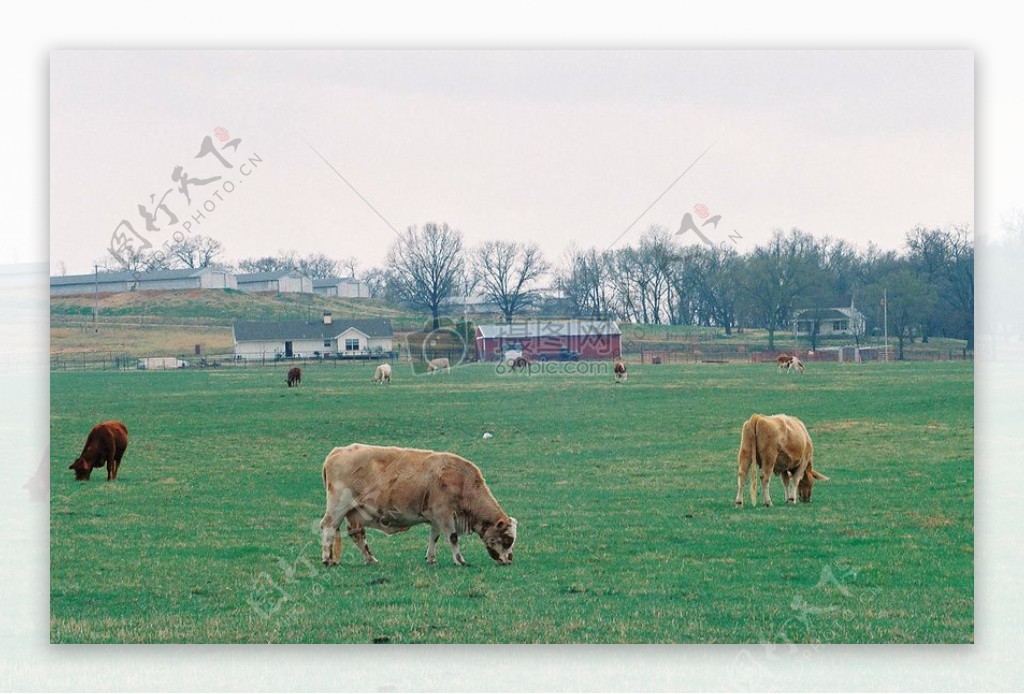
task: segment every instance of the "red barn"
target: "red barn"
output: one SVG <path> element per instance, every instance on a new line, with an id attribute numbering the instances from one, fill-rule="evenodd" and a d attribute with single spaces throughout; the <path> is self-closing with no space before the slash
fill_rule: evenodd
<path id="1" fill-rule="evenodd" d="M 562 350 L 579 353 L 579 357 L 584 360 L 609 360 L 621 356 L 621 331 L 615 321 L 583 320 L 548 320 L 540 319 L 509 325 L 478 325 L 476 329 L 476 358 L 481 361 L 498 361 L 505 350 L 518 344 L 528 356 L 536 359 L 557 358 Z"/>

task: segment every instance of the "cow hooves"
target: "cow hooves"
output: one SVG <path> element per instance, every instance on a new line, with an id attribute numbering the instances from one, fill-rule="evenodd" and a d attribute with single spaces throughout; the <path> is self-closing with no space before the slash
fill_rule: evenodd
<path id="1" fill-rule="evenodd" d="M 734 506 L 737 508 L 742 508 L 743 504 L 741 501 L 736 501 L 738 502 L 734 502 Z"/>
<path id="2" fill-rule="evenodd" d="M 787 499 L 786 503 L 789 504 L 796 504 L 795 499 Z"/>
<path id="3" fill-rule="evenodd" d="M 766 503 L 763 505 L 767 508 L 770 508 L 774 505 L 771 503 Z"/>
<path id="4" fill-rule="evenodd" d="M 437 560 L 435 559 L 429 559 L 429 558 L 425 560 L 426 564 L 433 566 L 437 566 Z"/>

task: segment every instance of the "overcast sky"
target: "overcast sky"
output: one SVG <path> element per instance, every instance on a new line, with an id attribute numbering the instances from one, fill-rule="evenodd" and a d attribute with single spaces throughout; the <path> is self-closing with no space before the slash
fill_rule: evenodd
<path id="1" fill-rule="evenodd" d="M 88 272 L 105 251 L 123 219 L 156 248 L 194 216 L 190 230 L 222 241 L 229 260 L 290 250 L 360 257 L 362 270 L 381 263 L 396 229 L 442 220 L 463 231 L 469 246 L 494 238 L 535 241 L 556 262 L 570 244 L 616 247 L 633 242 L 653 223 L 677 230 L 684 214 L 701 203 L 722 220 L 708 235 L 721 242 L 735 230 L 741 252 L 765 240 L 774 228 L 792 228 L 895 249 L 914 225 L 974 224 L 974 57 L 971 51 L 343 51 L 339 52 L 61 51 L 51 53 L 51 271 Z M 153 207 L 151 194 L 179 219 L 176 228 L 161 210 L 149 232 L 137 206 Z M 177 166 L 198 182 L 189 186 L 189 204 L 171 176 Z M 231 169 L 211 154 L 195 159 L 207 135 Z M 693 167 L 650 209 L 643 213 L 691 163 Z M 225 150 L 214 129 L 238 145 Z M 361 199 L 338 175 L 343 176 L 377 211 Z"/>

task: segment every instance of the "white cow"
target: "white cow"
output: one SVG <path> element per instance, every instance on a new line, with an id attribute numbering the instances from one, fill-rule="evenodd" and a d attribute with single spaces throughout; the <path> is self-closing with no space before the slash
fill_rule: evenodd
<path id="1" fill-rule="evenodd" d="M 386 383 L 390 384 L 392 376 L 392 369 L 390 364 L 383 363 L 377 366 L 374 374 L 373 381 L 382 385 Z"/>

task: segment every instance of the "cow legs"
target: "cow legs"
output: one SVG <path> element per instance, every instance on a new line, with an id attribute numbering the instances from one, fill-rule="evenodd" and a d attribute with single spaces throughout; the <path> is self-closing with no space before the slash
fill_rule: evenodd
<path id="1" fill-rule="evenodd" d="M 436 556 L 436 547 L 437 541 L 440 535 L 440 531 L 432 525 L 431 528 L 425 560 L 429 564 L 435 565 L 437 563 Z"/>
<path id="2" fill-rule="evenodd" d="M 325 514 L 321 522 L 322 554 L 322 561 L 324 565 L 337 565 L 340 559 L 342 541 L 338 531 L 340 526 L 341 518 L 333 514 L 330 509 Z"/>
<path id="3" fill-rule="evenodd" d="M 359 509 L 354 509 L 348 513 L 346 517 L 348 521 L 348 533 L 362 554 L 367 564 L 378 563 L 378 560 L 372 555 L 365 538 L 365 528 L 363 527 Z"/>
<path id="4" fill-rule="evenodd" d="M 749 459 L 744 458 L 739 464 L 738 479 L 737 495 L 734 503 L 737 508 L 742 507 L 743 503 L 743 489 L 746 483 L 749 472 Z"/>
<path id="5" fill-rule="evenodd" d="M 451 547 L 453 560 L 456 565 L 468 565 L 462 555 L 458 545 L 458 534 L 455 527 L 454 519 L 450 519 L 445 525 L 439 526 L 432 526 L 432 537 L 435 533 L 439 536 L 443 533 L 448 539 Z"/>
<path id="6" fill-rule="evenodd" d="M 790 472 L 784 472 L 781 476 L 782 483 L 784 488 L 786 503 L 795 503 L 796 493 L 795 474 Z"/>

